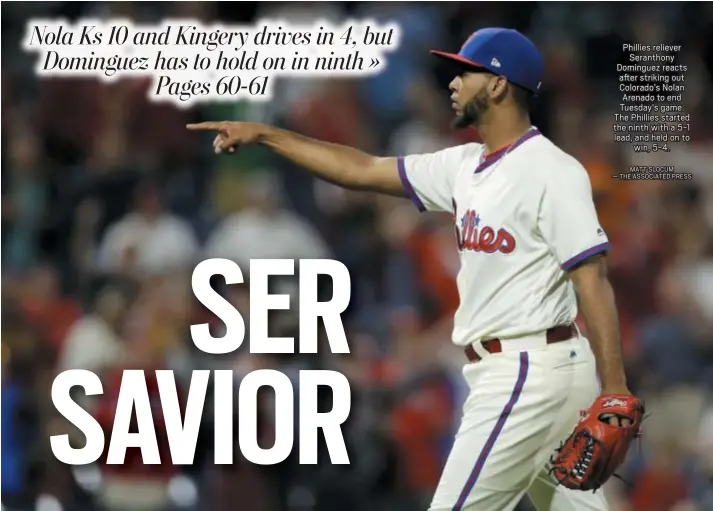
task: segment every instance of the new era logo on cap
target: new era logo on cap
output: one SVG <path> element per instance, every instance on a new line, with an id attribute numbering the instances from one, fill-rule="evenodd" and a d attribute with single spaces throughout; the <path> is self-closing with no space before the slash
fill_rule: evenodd
<path id="1" fill-rule="evenodd" d="M 496 75 L 503 76 L 513 83 L 536 93 L 540 88 L 544 66 L 543 59 L 535 45 L 527 37 L 515 30 L 495 27 L 482 29 L 475 32 L 469 37 L 457 54 L 441 51 L 430 51 L 436 56 L 473 67 L 487 70 Z"/>

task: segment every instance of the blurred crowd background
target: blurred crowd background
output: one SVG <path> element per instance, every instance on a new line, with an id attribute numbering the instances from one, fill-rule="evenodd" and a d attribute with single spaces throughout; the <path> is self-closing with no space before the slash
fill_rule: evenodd
<path id="1" fill-rule="evenodd" d="M 56 510 L 153 510 L 179 508 L 252 511 L 289 510 L 425 510 L 458 422 L 464 392 L 460 373 L 465 357 L 449 343 L 451 317 L 458 303 L 455 284 L 458 260 L 450 217 L 419 215 L 408 201 L 335 189 L 257 148 L 227 158 L 213 155 L 209 138 L 184 130 L 186 122 L 229 119 L 268 122 L 314 137 L 384 155 L 428 152 L 475 139 L 475 133 L 451 131 L 447 84 L 451 79 L 427 53 L 433 47 L 456 50 L 472 31 L 485 25 L 519 28 L 537 42 L 546 59 L 547 77 L 534 113 L 534 124 L 589 170 L 602 223 L 612 242 L 611 277 L 617 297 L 631 389 L 646 399 L 649 413 L 641 449 L 633 451 L 621 473 L 626 483 L 614 482 L 607 489 L 615 511 L 705 511 L 713 505 L 713 3 L 559 3 L 175 2 L 5 2 L 2 9 L 2 508 Z M 109 433 L 122 368 L 173 368 L 185 393 L 193 368 L 234 368 L 237 385 L 244 372 L 265 367 L 280 369 L 296 380 L 300 368 L 331 368 L 347 373 L 353 392 L 352 415 L 345 429 L 352 465 L 299 466 L 293 458 L 273 468 L 238 462 L 226 468 L 212 465 L 210 398 L 193 467 L 143 466 L 137 453 L 129 453 L 125 467 L 72 469 L 54 460 L 47 437 L 72 431 L 51 405 L 50 390 L 54 376 L 65 369 L 88 369 L 102 375 L 105 395 L 84 402 Z M 110 85 L 87 79 L 36 80 L 32 60 L 18 48 L 29 16 L 60 16 L 72 19 L 86 15 L 158 22 L 164 16 L 240 22 L 275 16 L 295 22 L 369 17 L 400 22 L 403 36 L 384 73 L 368 79 L 281 79 L 274 100 L 263 105 L 240 102 L 182 110 L 147 101 L 148 81 L 126 79 Z M 207 356 L 192 346 L 188 325 L 209 321 L 216 336 L 222 325 L 195 301 L 190 288 L 190 274 L 198 260 L 223 256 L 239 262 L 246 273 L 251 258 L 335 258 L 347 264 L 353 281 L 352 303 L 344 318 L 352 351 L 348 356 L 252 356 L 243 348 L 230 355 Z M 621 182 L 609 176 L 648 161 L 612 141 L 613 114 L 620 101 L 616 69 L 623 42 L 682 44 L 677 61 L 688 65 L 684 105 L 691 118 L 690 144 L 650 155 L 648 160 L 694 174 L 691 182 Z M 250 310 L 246 287 L 214 283 L 240 311 Z M 296 335 L 295 313 L 272 315 L 274 335 Z M 270 393 L 263 393 L 260 412 L 265 445 L 270 445 Z M 295 293 L 293 278 L 275 282 L 276 291 Z M 519 511 L 532 509 L 524 500 Z"/>

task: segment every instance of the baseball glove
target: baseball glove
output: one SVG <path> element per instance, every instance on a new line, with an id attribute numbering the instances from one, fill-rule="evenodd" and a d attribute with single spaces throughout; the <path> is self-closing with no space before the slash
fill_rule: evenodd
<path id="1" fill-rule="evenodd" d="M 586 491 L 597 490 L 610 478 L 625 459 L 631 442 L 640 436 L 644 412 L 643 402 L 633 396 L 625 395 L 604 395 L 597 398 L 581 419 L 574 431 L 550 459 L 551 466 L 550 473 L 559 484 L 571 489 Z M 629 419 L 629 425 L 612 426 L 606 421 L 613 416 Z"/>

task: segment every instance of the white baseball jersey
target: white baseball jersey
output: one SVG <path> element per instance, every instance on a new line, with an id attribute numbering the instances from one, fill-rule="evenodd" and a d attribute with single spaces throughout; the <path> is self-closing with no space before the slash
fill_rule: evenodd
<path id="1" fill-rule="evenodd" d="M 399 175 L 410 198 L 421 211 L 441 211 L 453 214 L 461 265 L 457 279 L 460 301 L 454 320 L 453 342 L 461 347 L 481 339 L 514 337 L 531 334 L 556 326 L 573 322 L 577 314 L 575 291 L 565 272 L 588 257 L 608 250 L 608 238 L 599 223 L 593 200 L 589 176 L 578 161 L 560 149 L 534 128 L 508 148 L 484 156 L 484 145 L 471 143 L 428 154 L 398 157 Z"/>

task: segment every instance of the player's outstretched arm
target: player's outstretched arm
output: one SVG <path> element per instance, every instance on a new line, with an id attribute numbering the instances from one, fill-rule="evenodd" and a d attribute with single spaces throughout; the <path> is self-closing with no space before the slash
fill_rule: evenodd
<path id="1" fill-rule="evenodd" d="M 601 255 L 589 259 L 570 271 L 570 276 L 575 287 L 579 304 L 583 314 L 594 353 L 601 382 L 603 394 L 630 394 L 627 385 L 624 368 L 619 324 L 613 290 L 609 282 L 606 269 L 605 257 Z"/>
<path id="2" fill-rule="evenodd" d="M 293 132 L 258 123 L 236 122 L 225 122 L 206 122 L 195 124 L 188 124 L 187 129 L 195 131 L 211 131 L 217 133 L 213 144 L 216 154 L 233 153 L 241 146 L 259 144 L 266 147 L 295 164 L 304 168 L 324 180 L 345 188 L 372 191 L 402 197 L 407 196 L 399 177 L 396 158 L 379 158 L 350 147 L 325 142 L 309 138 Z"/>

